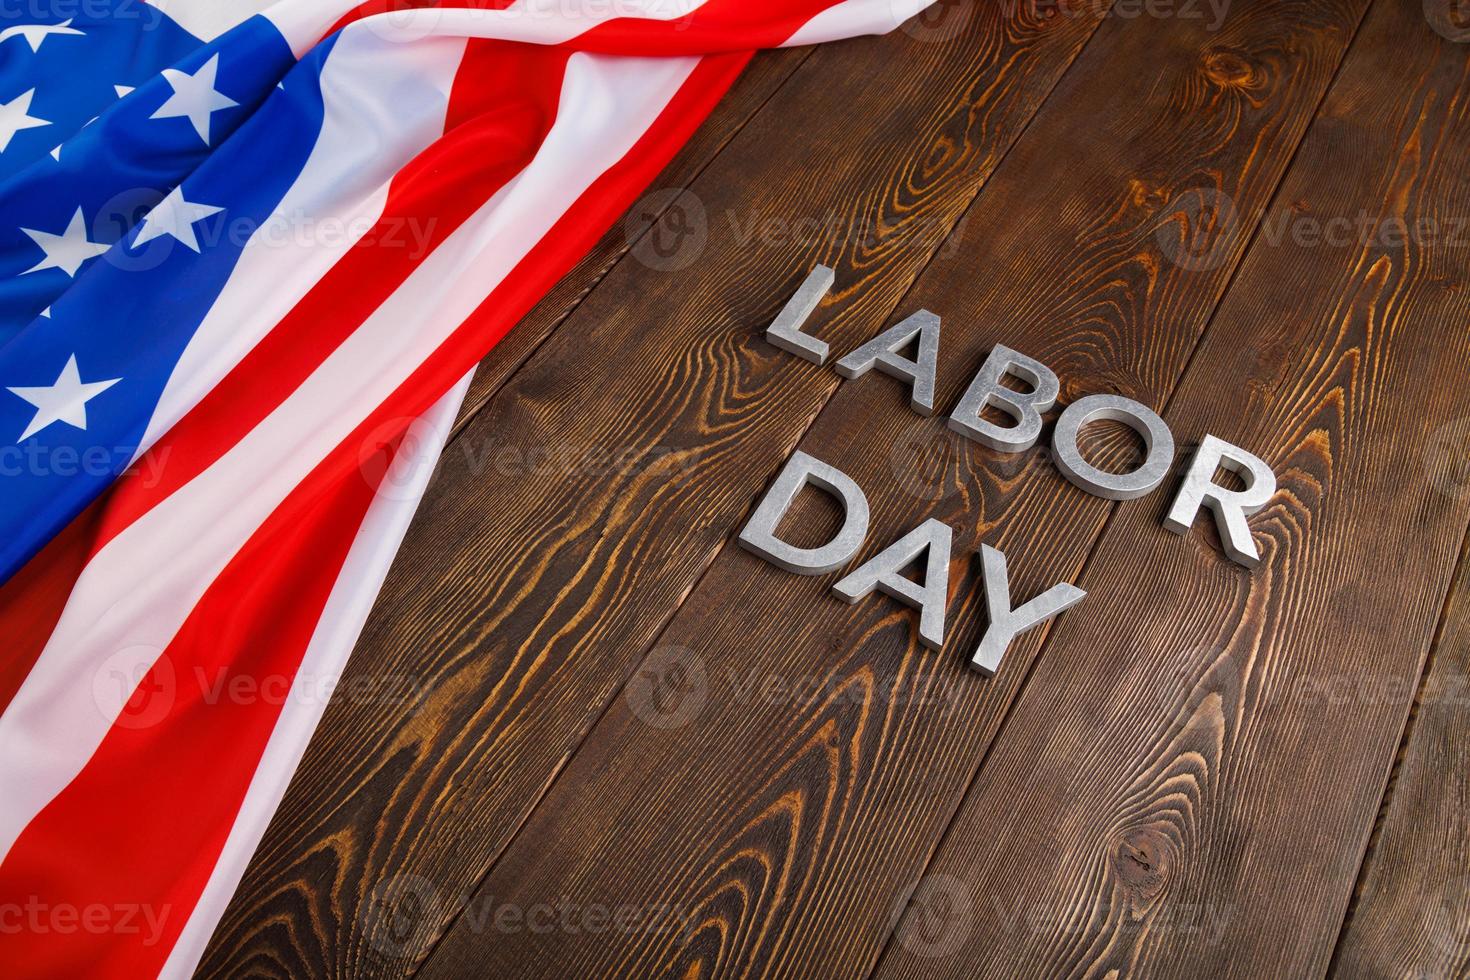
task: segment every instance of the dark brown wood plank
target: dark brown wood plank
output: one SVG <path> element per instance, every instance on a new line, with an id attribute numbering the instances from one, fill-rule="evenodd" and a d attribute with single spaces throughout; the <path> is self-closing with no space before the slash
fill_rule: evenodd
<path id="1" fill-rule="evenodd" d="M 1359 878 L 1359 887 L 1335 957 L 1331 976 L 1344 978 L 1461 977 L 1470 975 L 1470 809 L 1470 601 L 1470 549 L 1462 549 L 1461 562 L 1426 674 L 1418 688 L 1412 716 L 1378 827 Z M 1436 480 L 1447 493 L 1470 498 L 1470 415 L 1445 422 L 1428 446 Z M 1373 706 L 1387 697 L 1396 699 L 1417 688 L 1415 676 L 1374 671 L 1363 675 L 1345 675 L 1318 686 L 1317 697 L 1337 703 Z"/>
<path id="2" fill-rule="evenodd" d="M 919 31 L 820 48 L 692 186 L 712 219 L 708 246 L 695 266 L 670 274 L 621 262 L 451 446 L 343 681 L 408 678 L 422 695 L 412 704 L 347 698 L 334 702 L 204 961 L 204 972 L 282 975 L 405 975 L 424 956 L 717 551 L 750 502 L 752 490 L 791 447 L 838 381 L 786 356 L 747 343 L 813 262 L 833 264 L 845 283 L 823 309 L 828 332 L 840 344 L 871 333 L 900 299 L 1097 24 L 1087 18 L 1010 16 L 988 7 L 976 10 L 953 41 L 936 44 Z M 781 215 L 797 233 L 748 235 L 752 218 Z M 801 232 L 810 225 L 844 228 L 837 235 Z"/>
<path id="3" fill-rule="evenodd" d="M 826 595 L 833 579 L 796 579 L 733 547 L 723 553 L 498 864 L 423 972 L 427 976 L 862 976 L 876 961 L 910 884 L 929 858 L 1035 655 L 1039 633 L 1018 642 L 993 683 L 964 666 L 980 625 L 980 597 L 967 554 L 983 540 L 1011 553 L 1016 593 L 1028 595 L 1078 572 L 1108 516 L 1110 506 L 1064 483 L 1041 453 L 1004 457 L 946 432 L 942 420 L 913 416 L 902 387 L 876 375 L 843 386 L 801 442 L 802 449 L 839 466 L 868 489 L 873 514 L 868 556 L 929 516 L 957 529 L 953 634 L 943 655 L 920 650 L 912 636 L 913 613 L 876 596 L 850 608 Z M 1065 382 L 1064 398 L 1110 389 L 1162 406 L 1177 381 L 1348 44 L 1364 4 L 1244 2 L 1216 34 L 1199 22 L 1110 19 L 1100 29 L 896 315 L 924 307 L 945 315 L 940 404 L 948 408 L 995 342 L 1006 343 L 1053 364 Z M 580 909 L 669 912 L 627 930 L 497 928 L 497 913 L 554 906 L 565 895 Z M 1203 186 L 1235 199 L 1239 217 L 1200 262 L 1174 263 L 1183 213 Z M 651 699 L 650 679 L 684 701 Z M 775 470 L 746 487 L 757 495 Z"/>
<path id="4" fill-rule="evenodd" d="M 902 922 L 876 977 L 1312 977 L 1325 973 L 1412 699 L 1413 684 L 1367 703 L 1317 695 L 1341 679 L 1419 676 L 1470 515 L 1467 495 L 1444 492 L 1445 458 L 1420 456 L 1445 421 L 1470 415 L 1470 275 L 1464 249 L 1444 237 L 1464 213 L 1470 151 L 1470 58 L 1427 27 L 1418 3 L 1375 3 L 1266 221 L 1288 227 L 1279 244 L 1258 237 L 1165 418 L 1183 440 L 1216 433 L 1274 463 L 1280 492 L 1252 524 L 1266 561 L 1253 575 L 1222 561 L 1204 526 L 1182 541 L 1160 529 L 1164 498 L 1119 508 L 1080 584 L 1090 592 L 1084 613 L 1064 615 L 928 873 L 930 885 Z M 1336 219 L 1353 223 L 1347 236 L 1301 235 Z"/>

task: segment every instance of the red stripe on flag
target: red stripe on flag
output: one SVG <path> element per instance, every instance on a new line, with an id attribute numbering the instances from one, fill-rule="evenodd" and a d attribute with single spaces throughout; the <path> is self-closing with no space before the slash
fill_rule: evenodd
<path id="1" fill-rule="evenodd" d="M 91 553 L 107 498 L 103 496 L 74 519 L 0 589 L 0 635 L 5 638 L 4 650 L 0 655 L 0 713 L 7 707 L 44 648 L 59 619 L 77 578 Z"/>

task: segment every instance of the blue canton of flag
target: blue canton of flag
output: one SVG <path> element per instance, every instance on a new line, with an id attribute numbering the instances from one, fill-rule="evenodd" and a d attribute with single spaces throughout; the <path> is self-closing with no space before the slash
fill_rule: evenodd
<path id="1" fill-rule="evenodd" d="M 318 75 L 332 43 L 321 44 L 299 65 L 275 26 L 258 15 L 206 45 L 150 6 L 113 0 L 108 13 L 9 26 L 0 33 L 0 210 L 8 219 L 0 229 L 0 468 L 7 489 L 0 507 L 0 582 L 5 580 L 136 460 L 165 384 L 252 235 L 263 227 L 304 164 L 323 121 Z"/>

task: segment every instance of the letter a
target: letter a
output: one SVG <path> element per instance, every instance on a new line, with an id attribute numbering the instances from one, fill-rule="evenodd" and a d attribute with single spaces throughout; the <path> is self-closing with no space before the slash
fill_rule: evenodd
<path id="1" fill-rule="evenodd" d="M 839 581 L 833 587 L 834 592 L 847 603 L 855 603 L 876 589 L 920 611 L 919 639 L 930 649 L 939 650 L 943 645 L 948 588 L 952 532 L 947 524 L 931 518 Z M 925 573 L 921 584 L 901 574 L 902 570 L 920 559 L 925 558 Z"/>

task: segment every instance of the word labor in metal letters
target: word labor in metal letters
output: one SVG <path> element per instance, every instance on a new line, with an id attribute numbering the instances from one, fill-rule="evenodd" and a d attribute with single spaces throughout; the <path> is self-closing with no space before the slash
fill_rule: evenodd
<path id="1" fill-rule="evenodd" d="M 738 536 L 741 545 L 788 571 L 812 576 L 846 567 L 867 539 L 869 501 L 857 483 L 836 467 L 799 450 L 789 459 Z M 1160 487 L 1173 463 L 1175 448 L 1172 432 L 1156 413 L 1133 399 L 1110 394 L 1086 396 L 1065 407 L 1052 430 L 1052 452 L 1065 478 L 1085 491 L 1110 500 L 1136 499 Z M 1261 559 L 1246 520 L 1275 494 L 1275 474 L 1260 458 L 1212 435 L 1205 435 L 1193 457 L 1163 523 L 1173 533 L 1186 533 L 1205 508 L 1214 516 L 1224 552 L 1237 563 L 1254 568 Z M 1058 378 L 1046 365 L 999 344 L 990 353 L 947 420 L 949 428 L 992 449 L 1012 454 L 1033 448 L 1042 437 L 1043 414 L 1053 407 L 1061 388 Z M 833 592 L 851 604 L 878 590 L 919 611 L 919 638 L 928 648 L 941 649 L 944 637 L 952 532 L 942 521 L 929 519 L 834 584 Z M 858 378 L 875 368 L 910 385 L 910 405 L 923 416 L 933 415 L 941 320 L 922 309 L 837 361 L 834 368 L 843 378 Z M 1011 600 L 1005 554 L 982 544 L 982 574 L 990 622 L 970 663 L 987 676 L 993 675 L 1012 639 L 1082 600 L 1086 592 L 1065 582 L 1016 607 Z M 832 270 L 818 265 L 768 328 L 766 337 L 774 346 L 822 366 L 828 360 L 828 345 L 800 330 L 835 281 Z M 825 545 L 798 548 L 775 534 L 800 491 L 810 486 L 832 495 L 844 510 L 842 526 Z M 1080 430 L 1089 422 L 1106 419 L 1124 423 L 1142 438 L 1145 460 L 1129 473 L 1110 473 L 1090 465 L 1079 450 Z M 1236 474 L 1245 486 L 1229 489 L 1213 481 L 1221 467 Z M 982 415 L 990 407 L 1013 422 L 1003 426 Z M 923 572 L 917 580 L 902 573 L 912 565 Z M 1003 383 L 1006 378 L 1025 386 L 1024 390 Z"/>

